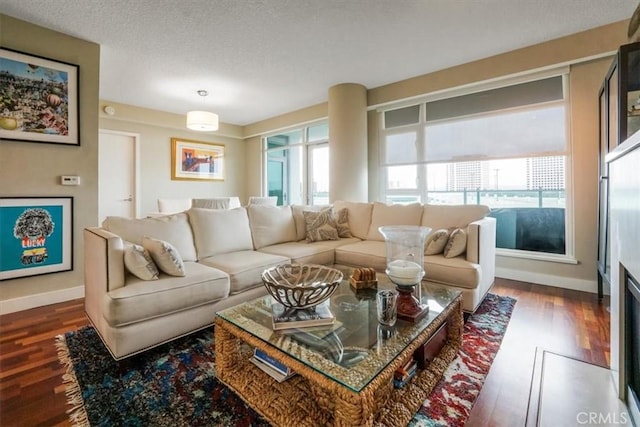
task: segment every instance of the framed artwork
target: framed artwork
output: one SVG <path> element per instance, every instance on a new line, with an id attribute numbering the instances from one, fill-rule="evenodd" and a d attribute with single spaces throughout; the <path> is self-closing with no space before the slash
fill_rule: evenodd
<path id="1" fill-rule="evenodd" d="M 4 48 L 0 48 L 0 139 L 69 145 L 80 145 L 79 136 L 78 97 L 78 66 L 22 53 Z"/>
<path id="2" fill-rule="evenodd" d="M 221 144 L 215 144 L 191 140 L 176 138 L 171 138 L 171 180 L 224 180 L 224 154 L 225 146 Z"/>
<path id="3" fill-rule="evenodd" d="M 73 197 L 0 197 L 0 280 L 4 280 L 50 273 L 73 270 Z"/>

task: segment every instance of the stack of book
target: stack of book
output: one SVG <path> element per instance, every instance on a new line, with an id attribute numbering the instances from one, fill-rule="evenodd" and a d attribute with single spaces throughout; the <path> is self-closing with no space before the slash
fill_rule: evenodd
<path id="1" fill-rule="evenodd" d="M 300 309 L 288 308 L 279 303 L 275 302 L 272 305 L 272 327 L 273 331 L 294 328 L 299 328 L 325 326 L 333 325 L 335 318 L 333 314 L 330 310 L 328 304 L 320 304 L 312 308 Z"/>
<path id="2" fill-rule="evenodd" d="M 410 379 L 414 377 L 417 371 L 417 364 L 416 359 L 410 358 L 405 365 L 397 369 L 394 374 L 394 388 L 401 388 L 405 386 Z"/>
<path id="3" fill-rule="evenodd" d="M 249 360 L 263 371 L 268 374 L 278 382 L 282 382 L 296 374 L 295 372 L 285 365 L 268 355 L 263 351 L 255 347 L 253 356 Z"/>

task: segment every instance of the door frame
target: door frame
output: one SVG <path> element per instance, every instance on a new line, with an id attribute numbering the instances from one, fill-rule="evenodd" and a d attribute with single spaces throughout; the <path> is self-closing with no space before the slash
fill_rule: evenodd
<path id="1" fill-rule="evenodd" d="M 121 136 L 131 137 L 134 141 L 134 171 L 133 175 L 134 183 L 134 194 L 132 194 L 134 201 L 134 215 L 137 219 L 140 215 L 141 207 L 141 203 L 139 195 L 141 194 L 140 187 L 140 155 L 141 135 L 137 133 L 107 129 L 103 128 L 99 128 L 99 137 L 98 144 L 100 144 L 100 135 L 104 133 Z M 100 190 L 100 172 L 98 169 L 98 193 Z M 98 148 L 98 154 L 99 152 L 99 146 Z"/>

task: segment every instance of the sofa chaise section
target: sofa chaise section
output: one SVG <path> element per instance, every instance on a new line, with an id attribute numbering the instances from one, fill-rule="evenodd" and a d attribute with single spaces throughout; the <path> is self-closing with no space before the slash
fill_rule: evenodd
<path id="1" fill-rule="evenodd" d="M 457 257 L 447 258 L 441 254 L 424 256 L 425 279 L 437 287 L 442 286 L 463 292 L 463 310 L 470 312 L 474 312 L 494 282 L 495 276 L 495 218 L 487 217 L 489 210 L 486 206 L 472 205 L 447 206 L 425 205 L 387 205 L 375 202 L 372 206 L 371 219 L 365 240 L 337 247 L 335 251 L 335 263 L 349 266 L 368 266 L 384 273 L 386 266 L 386 248 L 384 240 L 377 229 L 384 225 L 422 225 L 432 229 L 431 234 L 440 229 L 463 228 L 467 235 L 467 245 L 465 253 Z M 350 202 L 341 202 L 341 206 L 348 206 Z M 362 210 L 362 206 L 358 206 L 351 211 Z M 365 234 L 361 226 L 361 235 Z"/>

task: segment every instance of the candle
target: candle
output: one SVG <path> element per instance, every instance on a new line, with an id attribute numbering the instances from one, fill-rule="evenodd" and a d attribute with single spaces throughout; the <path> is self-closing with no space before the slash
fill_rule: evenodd
<path id="1" fill-rule="evenodd" d="M 396 284 L 405 285 L 413 285 L 418 283 L 421 279 L 423 275 L 423 270 L 421 266 L 415 262 L 404 260 L 394 260 L 387 265 L 387 273 Z"/>

